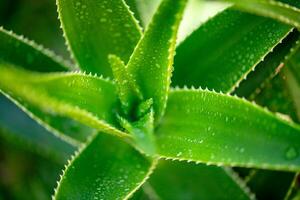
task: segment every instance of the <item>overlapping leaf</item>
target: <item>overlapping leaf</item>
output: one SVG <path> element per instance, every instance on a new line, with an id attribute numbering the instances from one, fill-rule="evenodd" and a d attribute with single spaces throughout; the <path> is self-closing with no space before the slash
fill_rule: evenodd
<path id="1" fill-rule="evenodd" d="M 38 124 L 19 109 L 15 105 L 2 95 L 0 95 L 0 132 L 3 134 L 2 137 L 8 139 L 6 140 L 10 142 L 30 150 L 39 154 L 45 155 L 49 158 L 61 162 L 65 162 L 71 154 L 75 151 L 75 147 L 67 143 L 56 137 L 51 133 Z"/>
<path id="2" fill-rule="evenodd" d="M 232 173 L 228 170 L 214 166 L 201 165 L 196 165 L 192 163 L 176 162 L 168 162 L 164 161 L 159 163 L 156 170 L 150 178 L 148 182 L 149 186 L 146 185 L 144 189 L 147 194 L 147 190 L 151 198 L 151 193 L 159 197 L 158 199 L 170 200 L 193 199 L 251 199 L 245 186 L 246 185 L 239 185 L 236 181 L 236 176 L 231 177 Z M 148 191 L 147 187 L 151 187 Z"/>
<path id="3" fill-rule="evenodd" d="M 212 92 L 200 90 L 188 91 L 190 90 L 179 90 L 170 92 L 170 95 L 165 117 L 157 131 L 157 138 L 159 153 L 162 157 L 199 162 L 211 163 L 221 165 L 252 167 L 287 170 L 288 171 L 296 171 L 300 169 L 300 159 L 299 155 L 300 147 L 299 139 L 300 135 L 300 127 L 293 123 L 277 117 L 265 110 L 246 101 L 233 97 Z M 181 116 L 185 116 L 183 120 Z"/>
<path id="4" fill-rule="evenodd" d="M 242 1 L 236 0 L 226 0 L 226 1 L 234 3 L 236 8 L 260 15 L 263 16 L 269 17 L 290 25 L 297 27 L 299 30 L 300 26 L 300 9 L 298 9 L 300 5 L 299 1 L 289 0 L 277 0 L 279 1 L 273 0 L 246 0 Z"/>
<path id="5" fill-rule="evenodd" d="M 108 61 L 108 54 L 114 54 L 120 57 L 123 61 L 127 62 L 136 44 L 141 36 L 141 31 L 136 21 L 123 0 L 106 1 L 100 0 L 87 1 L 85 0 L 57 0 L 58 10 L 65 36 L 68 44 L 73 55 L 78 63 L 80 68 L 89 72 L 98 73 L 107 76 L 111 76 L 111 72 Z"/>
<path id="6" fill-rule="evenodd" d="M 40 117 L 43 118 L 42 112 L 55 117 L 68 117 L 94 128 L 100 130 L 121 136 L 125 136 L 125 134 L 113 127 L 115 124 L 115 110 L 117 99 L 114 85 L 109 81 L 100 78 L 74 73 L 58 73 L 48 74 L 34 73 L 19 69 L 7 64 L 2 64 L 0 67 L 0 71 L 3 76 L 0 82 L 0 89 L 11 97 L 27 107 Z M 76 138 L 76 132 L 72 137 Z M 47 121 L 47 119 L 42 120 Z"/>
<path id="7" fill-rule="evenodd" d="M 58 186 L 54 199 L 62 200 L 69 199 L 128 199 L 145 181 L 152 171 L 156 161 L 145 157 L 129 145 L 121 141 L 117 138 L 104 134 L 99 134 L 94 140 L 71 161 L 68 167 L 64 172 L 63 176 Z"/>
<path id="8" fill-rule="evenodd" d="M 291 31 L 292 27 L 280 23 L 270 19 L 236 11 L 229 8 L 208 21 L 199 28 L 191 35 L 177 48 L 177 52 L 174 63 L 174 76 L 172 82 L 174 86 L 178 85 L 199 86 L 226 92 L 232 91 L 261 60 Z"/>
<path id="9" fill-rule="evenodd" d="M 169 88 L 172 69 L 174 52 L 175 52 L 176 38 L 180 21 L 187 1 L 183 0 L 174 1 L 172 0 L 166 0 L 162 2 L 144 34 L 137 46 L 131 57 L 127 67 L 129 74 L 140 90 L 145 100 L 152 98 L 154 105 L 155 119 L 157 122 L 162 115 L 165 108 Z"/>
<path id="10" fill-rule="evenodd" d="M 34 71 L 44 72 L 63 71 L 67 71 L 69 67 L 68 64 L 63 62 L 63 60 L 52 52 L 43 48 L 43 47 L 36 44 L 32 41 L 30 41 L 21 36 L 18 36 L 13 33 L 3 29 L 4 28 L 0 28 L 0 39 L 1 43 L 0 48 L 0 61 L 9 63 L 20 66 L 27 69 Z"/>

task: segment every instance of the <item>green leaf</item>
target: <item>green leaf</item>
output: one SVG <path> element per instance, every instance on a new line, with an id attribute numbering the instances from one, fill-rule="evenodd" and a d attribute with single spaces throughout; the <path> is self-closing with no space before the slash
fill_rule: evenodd
<path id="1" fill-rule="evenodd" d="M 70 69 L 69 64 L 64 61 L 59 57 L 52 52 L 43 48 L 42 46 L 39 46 L 32 41 L 30 41 L 22 36 L 18 36 L 11 32 L 5 30 L 1 28 L 0 31 L 0 39 L 1 43 L 0 48 L 0 62 L 8 63 L 14 65 L 20 66 L 23 68 L 39 72 L 47 72 L 66 71 Z M 31 117 L 37 121 L 49 130 L 57 135 L 61 135 L 65 134 L 75 138 L 79 140 L 84 141 L 89 134 L 94 131 L 90 128 L 85 126 L 70 119 L 52 115 L 44 113 L 39 110 L 28 105 L 23 104 L 15 99 L 11 99 L 25 112 Z M 62 138 L 74 145 L 78 145 L 78 142 L 73 139 L 68 137 L 66 138 Z"/>
<path id="2" fill-rule="evenodd" d="M 263 16 L 269 17 L 287 24 L 291 25 L 300 29 L 300 10 L 296 7 L 300 7 L 300 3 L 299 1 L 289 0 L 278 1 L 272 0 L 246 0 L 242 1 L 236 0 L 227 0 L 225 1 L 235 3 L 235 7 L 242 10 Z M 289 5 L 289 4 L 293 4 L 294 5 Z"/>
<path id="3" fill-rule="evenodd" d="M 71 154 L 75 151 L 75 147 L 63 141 L 59 138 L 55 137 L 53 134 L 46 130 L 36 122 L 30 118 L 23 112 L 15 106 L 15 105 L 2 95 L 0 95 L 0 132 L 1 136 L 11 143 L 15 144 L 38 154 L 59 162 L 65 162 Z"/>
<path id="4" fill-rule="evenodd" d="M 251 190 L 256 195 L 257 199 L 265 199 L 280 200 L 284 199 L 285 196 L 292 182 L 294 177 L 294 173 L 289 172 L 273 171 L 263 170 L 259 170 L 254 173 L 253 173 L 251 177 L 248 181 L 247 184 L 248 186 Z"/>
<path id="5" fill-rule="evenodd" d="M 291 171 L 296 171 L 300 169 L 300 158 L 299 154 L 300 148 L 300 127 L 292 122 L 277 117 L 268 111 L 245 100 L 234 97 L 205 90 L 175 90 L 170 93 L 166 114 L 163 121 L 157 129 L 157 139 L 158 151 L 161 156 L 167 158 L 209 163 L 221 165 L 251 167 Z"/>
<path id="6" fill-rule="evenodd" d="M 144 100 L 152 98 L 154 103 L 155 120 L 158 121 L 163 114 L 166 104 L 167 96 L 169 89 L 171 75 L 176 42 L 176 38 L 179 25 L 187 0 L 179 0 L 175 1 L 171 0 L 164 0 L 161 4 L 144 34 L 133 53 L 127 66 L 129 74 L 130 74 L 142 93 Z"/>
<path id="7" fill-rule="evenodd" d="M 107 76 L 111 76 L 111 72 L 108 61 L 108 54 L 114 54 L 120 57 L 123 61 L 127 62 L 134 48 L 141 36 L 141 31 L 136 21 L 123 0 L 106 1 L 102 0 L 95 0 L 91 1 L 81 0 L 57 0 L 58 10 L 65 37 L 73 55 L 78 63 L 80 68 L 89 72 L 98 73 Z"/>
<path id="8" fill-rule="evenodd" d="M 132 123 L 129 122 L 123 118 L 120 118 L 120 123 L 132 136 L 135 141 L 135 146 L 136 144 L 137 148 L 141 150 L 148 155 L 152 155 L 151 156 L 155 155 L 156 151 L 155 140 L 153 132 L 154 128 L 154 114 L 152 109 L 139 119 L 139 120 Z"/>
<path id="9" fill-rule="evenodd" d="M 248 74 L 246 79 L 241 82 L 237 89 L 233 92 L 239 96 L 247 98 L 249 100 L 253 100 L 256 94 L 261 92 L 267 83 L 268 82 L 272 82 L 272 80 L 277 74 L 281 72 L 281 70 L 284 66 L 285 57 L 290 53 L 291 49 L 295 46 L 296 42 L 299 38 L 299 34 L 297 31 L 293 31 L 284 39 L 282 43 L 278 45 L 274 48 L 273 52 L 269 53 L 264 60 L 256 66 L 255 70 Z"/>
<path id="10" fill-rule="evenodd" d="M 129 7 L 130 11 L 132 11 L 134 16 L 139 22 L 141 21 L 141 17 L 139 12 L 138 9 L 138 5 L 137 0 L 125 0 L 126 3 Z"/>
<path id="11" fill-rule="evenodd" d="M 131 113 L 133 105 L 136 105 L 142 99 L 142 95 L 135 83 L 131 78 L 128 72 L 124 62 L 118 57 L 114 55 L 109 55 L 109 60 L 112 70 L 114 78 L 118 91 L 118 95 L 123 107 L 123 110 L 128 117 Z"/>
<path id="12" fill-rule="evenodd" d="M 110 81 L 102 79 L 98 77 L 74 73 L 52 73 L 48 74 L 34 73 L 12 67 L 14 66 L 3 64 L 0 67 L 0 72 L 3 76 L 0 82 L 0 89 L 4 92 L 23 105 L 28 105 L 33 113 L 41 117 L 42 113 L 49 115 L 67 117 L 99 130 L 123 137 L 127 137 L 127 135 L 114 127 L 118 125 L 115 120 L 115 109 L 117 101 L 117 98 L 114 85 Z M 76 137 L 76 133 L 72 136 Z"/>
<path id="13" fill-rule="evenodd" d="M 300 71 L 300 41 L 298 41 L 296 46 L 293 50 L 291 54 L 287 57 L 286 62 L 285 61 L 286 66 L 283 70 L 284 79 L 286 83 L 290 95 L 291 95 L 293 103 L 294 103 L 296 114 L 298 118 L 299 122 L 300 120 Z"/>
<path id="14" fill-rule="evenodd" d="M 237 184 L 242 181 L 236 179 L 238 179 L 236 175 L 234 177 L 230 170 L 214 166 L 207 166 L 202 164 L 196 165 L 192 163 L 178 162 L 165 162 L 159 162 L 157 168 L 148 181 L 153 192 L 159 199 L 170 200 L 195 199 L 250 199 L 246 186 Z"/>
<path id="15" fill-rule="evenodd" d="M 173 85 L 184 86 L 197 86 L 206 87 L 220 91 L 227 92 L 231 92 L 247 75 L 250 71 L 254 69 L 257 64 L 261 62 L 266 55 L 293 29 L 289 26 L 270 19 L 236 11 L 229 8 L 214 17 L 201 26 L 186 39 L 177 49 L 174 64 L 174 75 L 172 81 Z"/>
<path id="16" fill-rule="evenodd" d="M 64 61 L 59 57 L 49 50 L 43 48 L 43 47 L 36 44 L 32 41 L 30 41 L 22 36 L 19 36 L 10 31 L 5 30 L 0 26 L 0 62 L 4 62 L 9 63 L 15 65 L 22 66 L 22 67 L 33 71 L 46 72 L 63 71 L 67 71 L 69 64 Z"/>
<path id="17" fill-rule="evenodd" d="M 104 134 L 99 133 L 96 137 L 89 145 L 78 154 L 76 156 L 69 164 L 64 172 L 56 191 L 54 199 L 105 199 L 128 199 L 145 181 L 153 170 L 156 162 L 145 157 L 129 145 L 121 141 L 117 138 Z"/>

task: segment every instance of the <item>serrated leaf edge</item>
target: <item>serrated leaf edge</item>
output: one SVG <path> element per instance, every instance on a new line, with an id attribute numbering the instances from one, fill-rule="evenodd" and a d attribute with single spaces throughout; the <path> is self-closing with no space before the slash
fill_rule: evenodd
<path id="1" fill-rule="evenodd" d="M 247 80 L 247 76 L 251 73 L 249 72 L 255 71 L 256 67 L 259 63 L 263 62 L 265 58 L 266 58 L 268 54 L 273 52 L 274 48 L 278 45 L 281 44 L 284 39 L 295 29 L 293 28 L 292 28 L 282 37 L 281 37 L 279 41 L 274 45 L 268 49 L 266 53 L 262 56 L 260 58 L 255 64 L 251 67 L 237 80 L 236 81 L 234 85 L 227 91 L 225 91 L 229 94 L 233 93 L 239 86 L 242 81 L 246 81 Z"/>
<path id="2" fill-rule="evenodd" d="M 64 59 L 60 56 L 56 54 L 51 50 L 47 48 L 46 48 L 42 45 L 36 43 L 35 41 L 28 39 L 22 35 L 18 35 L 12 31 L 11 30 L 7 30 L 0 26 L 0 32 L 1 32 L 12 37 L 17 40 L 27 45 L 32 47 L 43 54 L 48 57 L 55 62 L 60 64 L 68 70 L 68 69 L 70 70 L 74 69 L 73 65 L 68 61 Z"/>
<path id="3" fill-rule="evenodd" d="M 59 191 L 59 188 L 67 170 L 73 163 L 78 156 L 85 150 L 97 135 L 98 134 L 94 134 L 94 135 L 89 137 L 86 143 L 79 148 L 70 158 L 62 171 L 62 174 L 59 175 L 59 179 L 56 183 L 56 187 L 54 189 L 54 193 L 52 196 L 52 200 L 56 200 L 56 197 Z M 153 172 L 155 169 L 158 163 L 159 158 L 158 160 L 156 157 L 152 162 L 150 167 L 146 175 L 142 181 L 136 185 L 136 187 L 126 195 L 123 199 L 123 200 L 127 200 L 128 199 L 144 184 Z M 100 134 L 102 133 L 97 133 Z"/>
<path id="4" fill-rule="evenodd" d="M 234 170 L 229 167 L 224 167 L 222 168 L 230 178 L 232 178 L 241 189 L 249 198 L 251 200 L 255 200 L 256 198 L 254 193 L 252 193 L 250 189 L 247 185 L 244 180 L 242 180 L 239 176 Z"/>

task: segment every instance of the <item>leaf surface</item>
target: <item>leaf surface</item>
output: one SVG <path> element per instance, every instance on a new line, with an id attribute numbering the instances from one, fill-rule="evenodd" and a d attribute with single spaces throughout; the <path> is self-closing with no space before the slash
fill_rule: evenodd
<path id="1" fill-rule="evenodd" d="M 281 44 L 277 45 L 272 52 L 268 54 L 264 60 L 257 65 L 254 71 L 250 72 L 245 80 L 243 80 L 233 93 L 239 96 L 247 98 L 249 100 L 253 100 L 254 96 L 259 93 L 265 86 L 268 82 L 272 82 L 272 80 L 277 74 L 281 73 L 282 69 L 285 68 L 285 60 L 286 56 L 290 54 L 291 51 L 294 47 L 299 39 L 299 34 L 297 31 L 293 31 L 283 40 Z"/>
<path id="2" fill-rule="evenodd" d="M 45 113 L 49 115 L 61 117 L 68 117 L 88 126 L 120 136 L 127 136 L 125 134 L 114 127 L 115 123 L 115 110 L 117 99 L 114 85 L 110 81 L 87 75 L 72 73 L 52 73 L 48 74 L 34 73 L 19 69 L 9 65 L 2 64 L 0 67 L 0 73 L 4 76 L 0 80 L 0 89 L 4 92 L 23 105 L 27 105 L 34 114 L 36 114 L 43 119 L 42 113 Z M 76 138 L 76 132 L 72 136 Z"/>
<path id="3" fill-rule="evenodd" d="M 129 145 L 112 136 L 99 133 L 96 138 L 71 161 L 66 169 L 58 186 L 54 199 L 60 200 L 71 199 L 128 199 L 145 181 L 152 171 L 155 165 L 155 162 L 145 157 Z"/>
<path id="4" fill-rule="evenodd" d="M 236 181 L 237 177 L 232 177 L 232 172 L 219 167 L 203 165 L 203 164 L 196 165 L 192 163 L 163 161 L 158 164 L 157 168 L 150 178 L 148 182 L 154 192 L 160 199 L 169 200 L 196 199 L 240 199 L 238 200 L 246 199 L 250 199 L 246 190 L 245 185 L 239 185 Z M 146 187 L 145 190 L 147 192 Z"/>
<path id="5" fill-rule="evenodd" d="M 293 29 L 289 26 L 278 22 L 274 20 L 245 13 L 228 8 L 205 23 L 195 31 L 184 41 L 180 45 L 177 49 L 174 64 L 174 75 L 172 81 L 173 86 L 184 86 L 184 85 L 214 89 L 218 91 L 230 92 L 243 80 L 250 71 L 254 69 L 257 64 L 261 62 L 266 55 Z"/>
<path id="6" fill-rule="evenodd" d="M 35 152 L 48 158 L 52 159 L 61 163 L 66 161 L 71 154 L 75 151 L 75 147 L 56 137 L 50 132 L 46 130 L 36 122 L 29 117 L 11 102 L 6 98 L 2 95 L 0 95 L 0 132 L 3 138 L 6 138 L 9 142 L 25 148 L 31 151 Z"/>
<path id="7" fill-rule="evenodd" d="M 299 1 L 289 0 L 283 0 L 279 1 L 273 0 L 246 0 L 242 1 L 236 0 L 226 0 L 226 1 L 234 3 L 236 8 L 263 16 L 269 17 L 287 24 L 291 25 L 295 27 L 300 28 L 300 3 Z"/>
<path id="8" fill-rule="evenodd" d="M 154 103 L 155 120 L 158 121 L 162 115 L 165 108 L 169 88 L 176 42 L 177 33 L 179 25 L 187 0 L 163 0 L 148 27 L 133 53 L 127 66 L 130 75 L 142 93 L 144 100 L 152 98 Z"/>
<path id="9" fill-rule="evenodd" d="M 0 28 L 0 61 L 20 66 L 27 69 L 34 71 L 44 72 L 65 71 L 69 69 L 68 63 L 64 63 L 64 61 L 60 57 L 56 55 L 52 52 L 23 37 L 24 36 L 19 36 L 10 31 Z"/>
<path id="10" fill-rule="evenodd" d="M 275 116 L 268 111 L 247 101 L 234 97 L 203 90 L 175 90 L 170 93 L 166 114 L 163 121 L 157 129 L 157 139 L 158 151 L 161 156 L 166 158 L 209 163 L 220 165 L 251 167 L 273 169 L 291 171 L 296 171 L 300 169 L 300 159 L 299 155 L 300 147 L 300 126 Z"/>
<path id="11" fill-rule="evenodd" d="M 111 72 L 108 61 L 108 54 L 114 54 L 120 57 L 123 61 L 127 63 L 128 59 L 141 36 L 141 31 L 136 21 L 123 0 L 115 0 L 111 1 L 97 0 L 90 1 L 82 0 L 57 0 L 58 10 L 61 22 L 65 35 L 68 44 L 74 57 L 78 63 L 81 69 L 91 72 L 107 76 L 111 76 Z"/>

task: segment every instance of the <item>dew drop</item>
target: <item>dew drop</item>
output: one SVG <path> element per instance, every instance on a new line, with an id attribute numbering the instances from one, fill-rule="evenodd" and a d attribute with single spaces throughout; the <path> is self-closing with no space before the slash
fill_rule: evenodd
<path id="1" fill-rule="evenodd" d="M 182 155 L 182 152 L 180 152 L 176 154 L 177 157 Z"/>
<path id="2" fill-rule="evenodd" d="M 294 159 L 298 157 L 298 152 L 296 148 L 294 147 L 288 147 L 285 153 L 285 155 L 286 159 L 290 160 Z"/>

